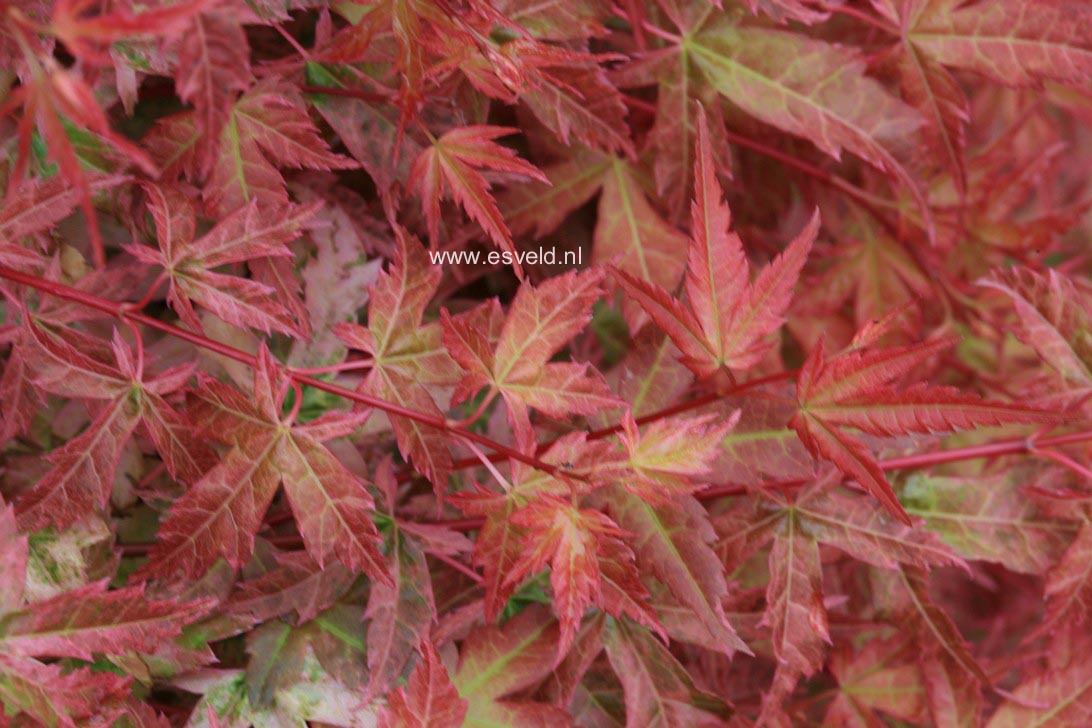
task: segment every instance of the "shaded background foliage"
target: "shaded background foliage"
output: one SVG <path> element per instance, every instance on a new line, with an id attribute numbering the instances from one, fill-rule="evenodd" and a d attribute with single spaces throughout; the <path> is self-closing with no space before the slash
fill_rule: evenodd
<path id="1" fill-rule="evenodd" d="M 1089 239 L 1092 7 L 1081 0 L 624 0 L 182 1 L 0 2 L 0 340 L 0 719 L 6 725 L 806 725 L 1083 726 L 1092 723 L 1090 471 L 1092 339 Z M 519 251 L 582 250 L 580 270 L 540 264 L 432 266 L 429 252 Z"/>

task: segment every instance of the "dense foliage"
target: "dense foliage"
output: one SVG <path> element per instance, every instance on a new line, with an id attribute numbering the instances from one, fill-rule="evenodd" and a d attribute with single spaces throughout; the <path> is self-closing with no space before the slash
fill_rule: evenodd
<path id="1" fill-rule="evenodd" d="M 431 0 L 0 0 L 0 703 L 0 725 L 418 726 L 983 725 L 1092 726 L 1092 255 L 1092 6 L 1081 0 Z M 512 253 L 511 265 L 434 260 L 436 253 Z"/>

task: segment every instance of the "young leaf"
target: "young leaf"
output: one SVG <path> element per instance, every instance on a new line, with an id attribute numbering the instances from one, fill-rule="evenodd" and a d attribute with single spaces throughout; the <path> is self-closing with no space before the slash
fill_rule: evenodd
<path id="1" fill-rule="evenodd" d="M 620 270 L 615 272 L 621 286 L 672 339 L 684 355 L 683 362 L 699 376 L 708 377 L 723 367 L 746 370 L 761 360 L 772 346 L 767 337 L 783 324 L 793 288 L 817 233 L 819 223 L 817 214 L 780 257 L 763 270 L 753 284 L 749 284 L 749 266 L 739 237 L 729 231 L 730 213 L 715 175 L 709 136 L 704 117 L 700 117 L 695 168 L 695 197 L 692 207 L 692 234 L 687 265 L 686 286 L 690 308 L 685 309 L 663 289 Z"/>

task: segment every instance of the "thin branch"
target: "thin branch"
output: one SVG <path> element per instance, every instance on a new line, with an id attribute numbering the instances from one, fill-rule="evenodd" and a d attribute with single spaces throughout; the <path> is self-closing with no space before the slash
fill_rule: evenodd
<path id="1" fill-rule="evenodd" d="M 0 265 L 0 277 L 60 298 L 89 307 L 124 321 L 138 323 L 185 341 L 256 369 L 259 364 L 256 356 L 196 333 L 162 321 L 143 313 L 130 310 L 126 304 L 107 300 L 55 281 L 50 281 Z M 298 372 L 286 367 L 286 374 L 295 383 L 330 393 L 355 402 L 444 431 L 448 431 L 465 439 L 493 450 L 504 458 L 515 460 L 552 475 L 558 475 L 559 468 L 473 431 L 451 427 L 445 418 L 426 414 Z"/>

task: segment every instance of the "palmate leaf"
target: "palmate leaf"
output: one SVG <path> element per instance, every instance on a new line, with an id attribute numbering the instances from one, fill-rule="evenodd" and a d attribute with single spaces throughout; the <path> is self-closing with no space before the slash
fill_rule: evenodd
<path id="1" fill-rule="evenodd" d="M 918 650 L 917 656 L 924 680 L 926 701 L 933 722 L 939 725 L 973 726 L 979 724 L 982 708 L 982 688 L 992 685 L 990 678 L 972 653 L 970 647 L 946 612 L 935 603 L 930 594 L 928 573 L 917 567 L 904 566 L 899 571 L 885 572 L 873 582 L 877 597 L 888 619 L 913 636 Z"/>
<path id="2" fill-rule="evenodd" d="M 250 64 L 250 48 L 240 20 L 236 14 L 227 9 L 209 8 L 192 19 L 178 44 L 178 64 L 174 74 L 178 96 L 195 107 L 194 125 L 197 136 L 199 166 L 204 172 L 212 168 L 218 153 L 217 142 L 229 120 L 232 106 L 238 94 L 248 90 L 253 80 Z"/>
<path id="3" fill-rule="evenodd" d="M 134 587 L 106 592 L 104 584 L 99 583 L 62 594 L 50 600 L 38 603 L 24 610 L 8 614 L 3 620 L 0 644 L 7 655 L 29 657 L 71 657 L 91 661 L 93 653 L 122 654 L 133 651 L 151 654 L 156 651 L 160 642 L 180 634 L 184 625 L 199 618 L 210 604 L 150 600 L 144 596 L 143 587 Z"/>
<path id="4" fill-rule="evenodd" d="M 676 498 L 674 502 L 654 507 L 614 485 L 605 491 L 605 506 L 614 521 L 631 535 L 626 540 L 634 550 L 639 568 L 649 570 L 668 587 L 674 599 L 689 611 L 706 637 L 705 647 L 730 655 L 736 652 L 750 652 L 728 621 L 723 608 L 723 601 L 729 592 L 724 568 L 711 547 L 715 534 L 704 509 L 692 496 Z"/>
<path id="5" fill-rule="evenodd" d="M 1041 574 L 1057 563 L 1079 529 L 1078 522 L 1052 517 L 1048 512 L 1022 493 L 1023 485 L 1021 478 L 1004 474 L 963 478 L 915 474 L 907 479 L 899 493 L 908 513 L 924 519 L 929 530 L 938 535 L 963 558 L 1004 564 L 1008 570 L 1030 574 Z"/>
<path id="6" fill-rule="evenodd" d="M 828 460 L 878 498 L 889 511 L 909 525 L 910 521 L 873 455 L 863 441 L 843 428 L 852 428 L 871 435 L 884 436 L 911 433 L 947 432 L 979 426 L 1019 422 L 1048 422 L 1055 418 L 1051 414 L 1028 407 L 991 403 L 949 387 L 918 385 L 899 391 L 893 388 L 893 382 L 950 345 L 950 341 L 939 340 L 915 346 L 885 349 L 853 349 L 827 362 L 822 341 L 809 356 L 800 374 L 797 385 L 798 410 L 790 422 L 807 448 L 815 455 Z"/>
<path id="7" fill-rule="evenodd" d="M 661 504 L 679 495 L 689 495 L 703 487 L 702 479 L 713 474 L 712 464 L 728 432 L 732 430 L 738 418 L 738 412 L 720 422 L 716 415 L 689 418 L 679 417 L 662 419 L 648 425 L 641 432 L 630 411 L 623 418 L 624 429 L 619 436 L 629 458 L 619 482 L 623 487 L 653 505 Z"/>
<path id="8" fill-rule="evenodd" d="M 890 514 L 871 499 L 830 489 L 829 478 L 820 478 L 806 486 L 791 503 L 773 493 L 751 502 L 744 502 L 715 516 L 712 521 L 719 538 L 716 544 L 716 551 L 727 570 L 734 571 L 778 534 L 802 533 L 822 544 L 834 547 L 859 561 L 887 570 L 897 569 L 902 565 L 925 569 L 942 566 L 965 566 L 958 554 L 929 530 L 893 523 Z M 788 519 L 795 519 L 795 525 L 788 525 Z"/>
<path id="9" fill-rule="evenodd" d="M 36 660 L 11 656 L 0 652 L 0 697 L 7 711 L 24 713 L 45 725 L 72 728 L 98 713 L 103 707 L 121 698 L 129 692 L 129 679 L 110 673 L 94 673 L 88 667 L 66 672 L 58 664 L 44 664 Z"/>
<path id="10" fill-rule="evenodd" d="M 622 683 L 625 699 L 626 727 L 659 726 L 670 727 L 718 725 L 728 710 L 717 698 L 704 693 L 695 686 L 689 673 L 664 646 L 647 629 L 623 619 L 609 623 L 605 638 L 606 652 L 614 671 Z"/>
<path id="11" fill-rule="evenodd" d="M 490 191 L 490 185 L 480 170 L 495 170 L 524 176 L 544 182 L 549 181 L 538 169 L 516 156 L 515 152 L 492 141 L 517 131 L 513 128 L 489 126 L 467 126 L 448 131 L 417 157 L 410 172 L 409 185 L 417 191 L 422 201 L 432 243 L 438 245 L 440 225 L 440 203 L 445 191 L 478 223 L 497 247 L 514 254 L 515 248 L 509 230 Z M 514 259 L 513 264 L 518 276 L 522 276 L 522 266 Z"/>
<path id="12" fill-rule="evenodd" d="M 593 237 L 592 264 L 612 264 L 638 278 L 672 291 L 677 285 L 685 267 L 686 254 L 685 237 L 662 217 L 643 184 L 644 175 L 638 166 L 629 161 L 588 150 L 580 150 L 569 159 L 542 168 L 550 183 L 534 181 L 507 189 L 498 196 L 498 204 L 515 237 L 530 232 L 538 238 L 553 232 L 571 214 L 599 192 L 598 217 Z M 623 312 L 634 331 L 640 328 L 639 308 L 631 301 L 623 301 Z"/>
<path id="13" fill-rule="evenodd" d="M 866 727 L 879 724 L 881 713 L 904 721 L 921 723 L 925 716 L 924 687 L 920 685 L 920 673 L 905 636 L 884 638 L 881 633 L 869 633 L 869 638 L 854 650 L 848 645 L 833 652 L 829 668 L 839 683 L 839 693 L 828 707 L 825 718 L 826 722 L 837 725 Z"/>
<path id="14" fill-rule="evenodd" d="M 1086 524 L 1082 524 L 1076 536 L 1071 542 L 1059 561 L 1048 571 L 1044 591 L 1047 602 L 1045 616 L 1035 632 L 1041 635 L 1049 634 L 1061 628 L 1086 624 L 1092 614 L 1092 568 L 1089 557 L 1092 552 L 1092 529 Z"/>
<path id="15" fill-rule="evenodd" d="M 456 385 L 461 375 L 459 367 L 442 345 L 442 326 L 437 322 L 424 323 L 425 310 L 437 291 L 441 274 L 440 270 L 430 264 L 425 251 L 417 240 L 403 231 L 399 233 L 399 246 L 388 270 L 380 274 L 369 294 L 368 328 L 352 323 L 338 323 L 332 328 L 339 338 L 351 348 L 370 353 L 373 365 L 358 390 L 416 411 L 438 417 L 443 416 L 429 388 Z M 451 461 L 448 440 L 441 431 L 404 417 L 390 416 L 400 450 L 416 469 L 432 482 L 438 494 L 446 490 Z"/>
<path id="16" fill-rule="evenodd" d="M 908 26 L 905 30 L 907 41 L 941 64 L 977 72 L 1005 85 L 1029 85 L 1051 80 L 1077 85 L 1087 84 L 1092 78 L 1092 10 L 1086 4 L 1069 0 L 1047 0 L 1036 4 L 1032 13 L 1027 5 L 1016 0 L 990 0 L 969 6 L 957 0 L 935 0 L 913 4 L 904 0 L 874 0 L 874 4 L 893 16 L 901 4 L 913 8 L 903 11 Z"/>
<path id="17" fill-rule="evenodd" d="M 193 392 L 190 408 L 207 433 L 232 446 L 225 458 L 173 504 L 141 575 L 166 577 L 179 572 L 191 576 L 204 572 L 221 556 L 237 569 L 251 557 L 255 534 L 278 486 L 282 482 L 308 552 L 320 567 L 336 559 L 349 568 L 389 583 L 386 565 L 376 546 L 380 537 L 370 517 L 374 503 L 361 478 L 348 470 L 319 441 L 345 435 L 357 428 L 368 415 L 329 414 L 304 426 L 282 422 L 275 388 L 279 379 L 275 363 L 266 349 L 261 350 L 255 375 L 253 399 L 224 384 L 208 379 L 199 392 Z"/>
<path id="18" fill-rule="evenodd" d="M 48 392 L 92 400 L 99 409 L 85 431 L 48 455 L 53 467 L 17 502 L 19 529 L 26 531 L 68 526 L 107 502 L 114 485 L 114 476 L 122 449 L 142 421 L 172 475 L 190 483 L 213 464 L 213 456 L 209 448 L 194 437 L 187 420 L 165 401 L 162 396 L 180 388 L 191 371 L 188 367 L 166 371 L 159 376 L 142 381 L 134 368 L 128 345 L 115 333 L 113 345 L 114 363 L 85 354 L 86 349 L 97 350 L 99 341 L 72 329 L 48 329 L 33 320 L 27 324 L 23 356 L 37 386 Z"/>
<path id="19" fill-rule="evenodd" d="M 724 16 L 708 24 L 685 46 L 707 82 L 721 94 L 753 116 L 784 131 L 807 139 L 836 159 L 846 149 L 899 180 L 914 197 L 929 238 L 936 237 L 931 210 L 919 181 L 911 174 L 907 164 L 915 149 L 916 132 L 923 120 L 918 113 L 886 92 L 877 82 L 864 75 L 864 63 L 854 51 L 786 31 L 737 25 L 731 17 Z M 869 98 L 869 104 L 857 103 L 860 98 Z"/>
<path id="20" fill-rule="evenodd" d="M 690 308 L 686 308 L 661 287 L 636 278 L 624 271 L 616 270 L 616 277 L 626 295 L 635 300 L 672 339 L 684 355 L 683 362 L 700 377 L 708 377 L 723 368 L 746 369 L 759 362 L 773 345 L 768 336 L 782 325 L 792 291 L 818 230 L 817 214 L 781 256 L 764 269 L 753 283 L 749 282 L 750 273 L 742 243 L 736 234 L 729 232 L 730 213 L 715 175 L 713 158 L 705 119 L 700 116 L 695 168 L 695 197 L 692 207 L 692 228 L 685 282 Z"/>
<path id="21" fill-rule="evenodd" d="M 296 89 L 273 78 L 256 84 L 231 105 L 219 135 L 208 142 L 194 112 L 185 112 L 159 120 L 143 141 L 157 159 L 165 160 L 165 175 L 183 175 L 192 181 L 206 181 L 202 186 L 203 197 L 215 214 L 225 215 L 251 202 L 275 208 L 287 205 L 289 200 L 285 181 L 278 168 L 330 170 L 356 168 L 357 162 L 330 152 L 308 115 L 301 95 Z M 207 175 L 203 170 L 202 143 L 212 143 L 212 162 Z"/>
<path id="22" fill-rule="evenodd" d="M 544 124 L 556 133 L 564 143 L 569 144 L 572 136 L 590 147 L 635 158 L 636 154 L 625 119 L 627 110 L 621 95 L 608 79 L 607 75 L 598 64 L 573 64 L 566 66 L 550 67 L 537 81 L 533 87 L 521 94 L 520 98 Z"/>
<path id="23" fill-rule="evenodd" d="M 926 121 L 921 130 L 922 141 L 935 153 L 941 166 L 951 173 L 958 190 L 965 192 L 967 183 L 964 159 L 965 143 L 965 128 L 970 116 L 969 103 L 964 92 L 950 72 L 910 39 L 899 45 L 898 49 L 880 63 L 897 77 L 903 100 L 919 112 Z M 902 1 L 898 12 L 916 14 L 921 8 Z M 901 27 L 910 22 L 911 18 L 899 17 L 895 19 Z"/>
<path id="24" fill-rule="evenodd" d="M 1054 725 L 1082 725 L 1092 719 L 1092 677 L 1088 660 L 1084 659 L 1089 647 L 1086 634 L 1078 631 L 1073 633 L 1066 648 L 1050 656 L 1048 664 L 1031 668 L 1020 683 L 992 715 L 986 724 L 987 728 L 1043 728 Z"/>
<path id="25" fill-rule="evenodd" d="M 494 348 L 484 332 L 469 319 L 459 320 L 444 312 L 444 343 L 451 356 L 468 373 L 457 385 L 453 403 L 463 402 L 484 386 L 500 393 L 504 398 L 513 427 L 518 431 L 526 428 L 529 418 L 528 408 L 535 408 L 550 416 L 560 418 L 575 415 L 589 415 L 618 404 L 602 377 L 586 364 L 548 361 L 590 320 L 591 306 L 600 296 L 604 273 L 600 268 L 556 276 L 537 287 L 524 282 L 512 303 Z"/>
<path id="26" fill-rule="evenodd" d="M 784 520 L 782 531 L 775 534 L 769 557 L 770 579 L 766 593 L 767 608 L 763 620 L 770 629 L 774 654 L 779 661 L 768 703 L 777 702 L 792 691 L 800 677 L 809 677 L 824 664 L 826 645 L 831 643 L 827 622 L 827 613 L 823 601 L 822 578 L 818 543 L 803 528 L 793 515 Z"/>
<path id="27" fill-rule="evenodd" d="M 367 634 L 367 653 L 369 680 L 365 695 L 365 701 L 388 693 L 401 674 L 414 649 L 421 645 L 424 649 L 424 669 L 428 671 L 428 685 L 435 680 L 434 671 L 443 671 L 443 666 L 429 661 L 439 658 L 429 643 L 423 642 L 436 615 L 436 609 L 431 575 L 422 547 L 409 531 L 403 528 L 395 516 L 396 483 L 390 461 L 386 459 L 376 472 L 376 484 L 383 496 L 382 508 L 392 520 L 387 543 L 387 555 L 393 586 L 377 583 L 372 586 L 365 617 L 370 619 Z"/>
<path id="28" fill-rule="evenodd" d="M 543 496 L 512 514 L 512 522 L 523 529 L 524 535 L 518 546 L 519 556 L 504 579 L 508 583 L 517 584 L 549 563 L 555 611 L 560 621 L 559 656 L 569 652 L 586 609 L 593 604 L 616 616 L 628 615 L 638 622 L 659 630 L 659 626 L 647 602 L 648 593 L 640 582 L 634 563 L 633 551 L 619 539 L 624 534 L 605 514 L 593 509 L 578 509 L 560 499 Z"/>
<path id="29" fill-rule="evenodd" d="M 355 575 L 339 563 L 328 564 L 321 569 L 307 553 L 303 551 L 276 554 L 276 566 L 261 576 L 239 583 L 223 605 L 223 611 L 229 616 L 225 621 L 232 624 L 229 631 L 235 633 L 255 624 L 294 612 L 300 623 L 310 621 L 334 603 L 351 584 Z"/>
<path id="30" fill-rule="evenodd" d="M 291 255 L 287 245 L 301 234 L 304 225 L 315 213 L 317 205 L 285 206 L 282 212 L 274 214 L 254 201 L 229 214 L 205 234 L 195 239 L 196 220 L 194 206 L 181 189 L 146 186 L 149 208 L 156 225 L 158 251 L 133 244 L 126 249 L 141 261 L 161 266 L 168 272 L 170 284 L 167 299 L 185 323 L 198 330 L 202 328 L 193 304 L 198 303 L 225 321 L 238 326 L 251 326 L 267 332 L 274 330 L 289 334 L 298 334 L 302 325 L 293 321 L 289 309 L 272 295 L 276 290 L 258 281 L 229 275 L 213 270 L 225 265 Z"/>
<path id="31" fill-rule="evenodd" d="M 1092 330 L 1091 297 L 1060 272 L 1051 269 L 1047 275 L 1040 275 L 1031 270 L 1017 268 L 981 281 L 980 285 L 999 291 L 1010 298 L 1017 317 L 1018 326 L 1014 332 L 1020 340 L 1035 350 L 1046 365 L 1054 371 L 1067 398 L 1079 403 L 1092 393 L 1092 344 L 1087 333 Z"/>
<path id="32" fill-rule="evenodd" d="M 62 671 L 59 665 L 44 665 L 39 659 L 70 657 L 90 661 L 97 653 L 120 657 L 135 652 L 151 655 L 180 634 L 184 626 L 199 619 L 211 605 L 210 601 L 153 600 L 146 597 L 142 586 L 106 592 L 105 582 L 94 583 L 33 604 L 24 604 L 28 545 L 26 537 L 17 533 L 13 511 L 0 503 L 0 554 L 3 558 L 0 579 L 0 700 L 10 714 L 22 711 L 47 725 L 74 726 L 77 719 L 91 717 L 103 706 L 127 696 L 129 679 L 112 673 L 96 673 L 86 668 Z"/>

